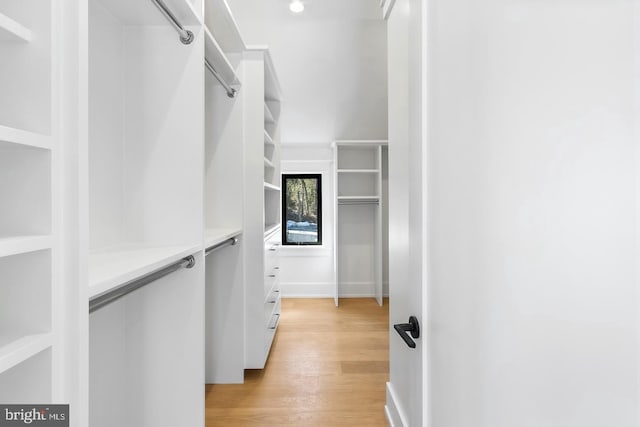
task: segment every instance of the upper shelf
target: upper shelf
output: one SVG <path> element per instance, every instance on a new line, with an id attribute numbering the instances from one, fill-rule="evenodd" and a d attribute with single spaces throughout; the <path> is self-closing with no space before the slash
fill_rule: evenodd
<path id="1" fill-rule="evenodd" d="M 8 144 L 13 144 L 50 150 L 51 148 L 51 138 L 47 136 L 22 130 L 0 125 L 0 146 Z"/>
<path id="2" fill-rule="evenodd" d="M 7 16 L 0 13 L 0 41 L 14 41 L 27 42 L 31 41 L 32 37 L 32 32 L 27 28 L 12 19 Z"/>
<path id="3" fill-rule="evenodd" d="M 216 228 L 214 229 L 206 229 L 204 232 L 204 237 L 205 249 L 223 242 L 231 238 L 238 236 L 243 233 L 241 228 Z"/>
<path id="4" fill-rule="evenodd" d="M 224 52 L 229 53 L 241 53 L 245 48 L 245 44 L 240 33 L 238 26 L 233 16 L 226 0 L 205 0 L 205 16 L 204 18 L 206 27 L 211 31 L 214 37 Z"/>
<path id="5" fill-rule="evenodd" d="M 150 273 L 169 264 L 194 253 L 199 250 L 201 246 L 167 246 L 131 245 L 123 245 L 116 247 L 91 252 L 89 256 L 89 298 L 103 294 L 113 288 Z"/>
<path id="6" fill-rule="evenodd" d="M 217 42 L 214 38 L 209 30 L 205 27 L 205 58 L 215 69 L 225 81 L 228 85 L 239 85 L 240 82 L 235 72 L 233 67 Z"/>

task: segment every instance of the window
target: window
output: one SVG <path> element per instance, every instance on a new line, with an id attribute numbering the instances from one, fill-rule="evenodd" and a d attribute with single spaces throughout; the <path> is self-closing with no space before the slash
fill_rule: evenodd
<path id="1" fill-rule="evenodd" d="M 321 174 L 282 174 L 282 188 L 284 192 L 282 200 L 283 206 L 282 210 L 285 223 L 282 229 L 282 239 L 283 245 L 322 245 L 322 233 Z"/>

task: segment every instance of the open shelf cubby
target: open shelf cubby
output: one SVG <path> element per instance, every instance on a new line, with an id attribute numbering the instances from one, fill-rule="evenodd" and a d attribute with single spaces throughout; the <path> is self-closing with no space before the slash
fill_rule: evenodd
<path id="1" fill-rule="evenodd" d="M 33 0 L 3 0 L 0 5 L 0 43 L 2 47 L 2 65 L 0 71 L 0 126 L 48 135 L 51 131 L 52 75 L 52 42 L 51 19 L 52 3 Z M 5 133 L 0 130 L 0 137 Z"/>
<path id="2" fill-rule="evenodd" d="M 9 237 L 14 238 L 20 236 L 38 236 L 51 234 L 51 151 L 13 144 L 0 145 L 0 198 L 3 202 L 0 212 L 0 240 Z"/>
<path id="3" fill-rule="evenodd" d="M 35 352 L 41 350 L 52 343 L 48 336 L 52 329 L 51 320 L 52 311 L 51 302 L 52 289 L 51 276 L 51 251 L 48 249 L 0 258 L 0 275 L 3 279 L 0 285 L 0 372 L 10 368 L 16 363 L 27 358 Z"/>
<path id="4" fill-rule="evenodd" d="M 47 348 L 39 352 L 0 374 L 0 401 L 4 404 L 44 404 L 52 401 L 52 354 L 51 349 Z"/>

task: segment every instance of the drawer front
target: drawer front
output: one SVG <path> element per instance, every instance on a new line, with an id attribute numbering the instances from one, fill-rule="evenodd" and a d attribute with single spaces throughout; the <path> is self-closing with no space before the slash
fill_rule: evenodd
<path id="1" fill-rule="evenodd" d="M 265 244 L 264 252 L 265 268 L 265 273 L 269 271 L 280 264 L 278 263 L 279 257 L 280 244 L 267 241 Z"/>
<path id="2" fill-rule="evenodd" d="M 274 290 L 271 294 L 267 300 L 264 305 L 264 321 L 267 328 L 272 324 L 273 320 L 273 316 L 280 313 L 281 307 L 281 303 L 280 294 L 278 290 Z"/>
<path id="3" fill-rule="evenodd" d="M 265 274 L 264 281 L 264 297 L 267 298 L 269 294 L 274 288 L 278 288 L 279 282 L 279 277 L 280 271 L 279 267 L 274 267 Z"/>

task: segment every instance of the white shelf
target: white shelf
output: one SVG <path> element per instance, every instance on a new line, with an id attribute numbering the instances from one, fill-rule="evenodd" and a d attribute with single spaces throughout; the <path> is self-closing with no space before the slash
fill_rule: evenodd
<path id="1" fill-rule="evenodd" d="M 371 174 L 375 174 L 381 172 L 377 169 L 338 169 L 337 172 L 340 173 L 354 173 Z"/>
<path id="2" fill-rule="evenodd" d="M 232 229 L 224 228 L 216 229 L 206 229 L 204 233 L 204 238 L 205 248 L 210 247 L 242 234 L 242 229 L 238 228 Z"/>
<path id="3" fill-rule="evenodd" d="M 52 238 L 48 235 L 36 235 L 34 236 L 14 236 L 0 237 L 0 257 L 4 257 L 26 253 L 52 248 Z"/>
<path id="4" fill-rule="evenodd" d="M 273 115 L 271 111 L 266 102 L 265 101 L 264 107 L 264 111 L 265 123 L 270 123 L 268 124 L 275 123 L 275 120 Z"/>
<path id="5" fill-rule="evenodd" d="M 228 5 L 226 0 L 205 0 L 205 24 L 207 28 L 211 30 L 215 38 L 224 52 L 240 53 L 245 50 L 245 44 L 242 38 L 237 24 Z"/>
<path id="6" fill-rule="evenodd" d="M 265 230 L 264 234 L 265 238 L 266 238 L 272 234 L 281 227 L 279 223 L 277 224 L 266 224 L 265 226 Z"/>
<path id="7" fill-rule="evenodd" d="M 235 72 L 233 67 L 215 39 L 207 28 L 205 28 L 205 58 L 220 75 L 228 85 L 239 85 L 240 82 Z"/>
<path id="8" fill-rule="evenodd" d="M 265 144 L 275 146 L 275 144 L 272 138 L 265 129 L 264 131 L 264 142 Z"/>
<path id="9" fill-rule="evenodd" d="M 24 146 L 39 148 L 50 150 L 51 148 L 51 138 L 47 136 L 27 131 L 0 125 L 0 147 L 5 146 L 9 146 L 9 144 L 14 144 Z"/>
<path id="10" fill-rule="evenodd" d="M 53 340 L 51 333 L 46 333 L 27 335 L 6 334 L 0 333 L 0 373 L 7 371 L 20 363 L 30 358 L 44 350 L 52 346 Z"/>
<path id="11" fill-rule="evenodd" d="M 5 15 L 0 12 L 0 41 L 11 41 L 30 42 L 32 38 L 32 31 Z"/>
<path id="12" fill-rule="evenodd" d="M 267 167 L 271 168 L 275 168 L 275 167 L 271 161 L 265 157 L 264 160 L 264 165 Z"/>
<path id="13" fill-rule="evenodd" d="M 143 276 L 200 250 L 201 246 L 152 246 L 131 244 L 93 251 L 89 254 L 89 298 L 102 294 L 119 285 Z"/>
<path id="14" fill-rule="evenodd" d="M 337 198 L 339 204 L 343 203 L 356 202 L 379 202 L 380 198 L 381 197 L 375 196 L 340 196 Z"/>
<path id="15" fill-rule="evenodd" d="M 280 187 L 277 186 L 266 182 L 264 184 L 265 189 L 271 190 L 274 191 L 281 191 Z"/>

